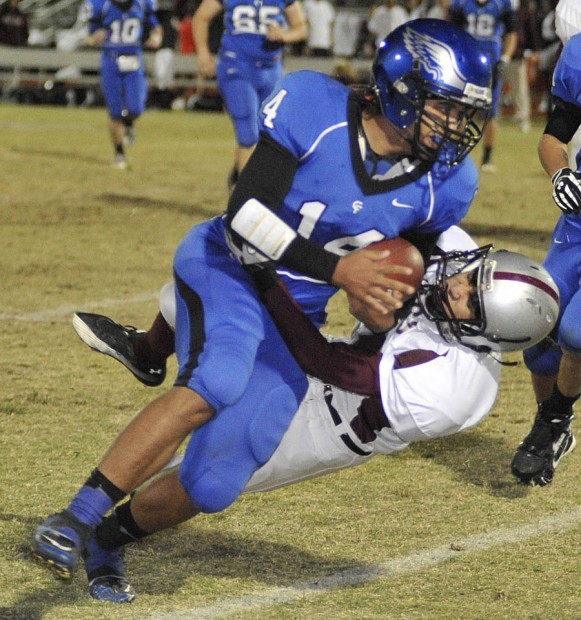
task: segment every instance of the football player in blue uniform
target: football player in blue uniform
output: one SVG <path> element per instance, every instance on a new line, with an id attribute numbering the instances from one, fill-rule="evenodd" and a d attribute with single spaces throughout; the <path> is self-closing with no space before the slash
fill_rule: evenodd
<path id="1" fill-rule="evenodd" d="M 458 227 L 453 227 L 438 237 L 436 257 L 429 265 L 411 311 L 398 325 L 393 314 L 370 313 L 350 299 L 352 313 L 376 332 L 372 333 L 359 322 L 349 342 L 329 340 L 318 331 L 270 270 L 262 270 L 255 281 L 264 302 L 291 351 L 309 377 L 309 390 L 272 457 L 252 475 L 243 492 L 267 491 L 360 464 L 379 454 L 387 455 L 404 449 L 412 443 L 443 437 L 472 428 L 486 416 L 497 398 L 501 372 L 500 357 L 502 351 L 516 351 L 539 341 L 550 332 L 558 317 L 558 291 L 553 279 L 537 262 L 505 250 L 491 252 L 491 246 L 480 248 Z M 170 466 L 107 516 L 90 541 L 84 564 L 89 576 L 89 591 L 99 599 L 102 592 L 115 592 L 116 596 L 107 598 L 110 602 L 131 602 L 136 595 L 125 575 L 118 548 L 152 533 L 155 527 L 148 519 L 179 499 L 166 495 L 168 478 L 177 476 L 182 456 L 177 454 Z M 101 567 L 109 549 L 109 569 L 94 575 L 93 567 Z M 142 531 L 135 530 L 134 514 L 139 515 L 137 522 Z M 470 385 L 469 390 L 457 390 L 461 385 Z"/>
<path id="2" fill-rule="evenodd" d="M 557 283 L 561 299 L 560 318 L 553 338 L 525 351 L 525 361 L 531 373 L 538 409 L 532 430 L 519 447 L 512 461 L 512 472 L 523 483 L 542 486 L 550 483 L 560 459 L 574 447 L 575 441 L 570 425 L 573 418 L 573 406 L 581 394 L 581 152 L 577 153 L 575 169 L 569 166 L 568 146 L 581 123 L 581 34 L 576 34 L 565 45 L 553 74 L 552 91 L 554 106 L 539 144 L 539 157 L 543 167 L 553 181 L 553 198 L 562 213 L 554 230 L 549 251 L 543 264 Z"/>
<path id="3" fill-rule="evenodd" d="M 507 66 L 515 52 L 518 44 L 518 36 L 516 30 L 516 14 L 512 4 L 512 0 L 452 0 L 447 17 L 451 22 L 463 27 L 479 41 L 483 49 L 489 56 L 494 67 L 493 82 L 493 102 L 492 117 L 487 127 L 483 143 L 483 154 L 480 169 L 484 172 L 495 172 L 496 168 L 491 160 L 497 128 L 496 118 L 501 94 L 503 78 Z"/>
<path id="4" fill-rule="evenodd" d="M 194 39 L 196 44 L 199 74 L 205 78 L 217 77 L 217 82 L 227 110 L 232 120 L 237 144 L 234 169 L 229 176 L 229 188 L 233 188 L 240 172 L 248 160 L 258 141 L 259 136 L 258 115 L 260 105 L 282 79 L 282 58 L 284 45 L 304 40 L 309 32 L 300 0 L 264 0 L 259 3 L 242 0 L 203 0 L 193 18 Z M 217 63 L 209 48 L 209 34 L 210 22 L 224 11 L 224 28 Z"/>
<path id="5" fill-rule="evenodd" d="M 155 15 L 156 0 L 86 0 L 84 7 L 84 16 L 88 23 L 89 34 L 85 41 L 88 46 L 103 46 L 101 65 L 101 84 L 109 115 L 109 131 L 115 152 L 113 164 L 117 169 L 127 169 L 127 164 L 124 151 L 124 141 L 131 142 L 134 135 L 134 122 L 145 110 L 147 94 L 147 82 L 144 69 L 142 47 L 157 49 L 161 45 L 163 31 Z M 146 41 L 141 43 L 145 25 L 149 28 L 149 35 Z"/>
<path id="6" fill-rule="evenodd" d="M 327 76 L 309 71 L 290 74 L 261 107 L 261 137 L 231 196 L 226 214 L 194 227 L 178 247 L 174 261 L 176 316 L 175 346 L 180 370 L 173 388 L 144 408 L 122 433 L 66 509 L 46 519 L 37 529 L 32 541 L 34 555 L 64 579 L 70 578 L 89 539 L 105 514 L 125 496 L 161 469 L 193 430 L 173 493 L 181 498 L 159 517 L 159 529 L 186 520 L 198 511 L 211 513 L 223 510 L 236 499 L 255 470 L 269 459 L 290 423 L 308 387 L 305 375 L 289 352 L 255 291 L 249 270 L 260 268 L 260 262 L 275 262 L 294 295 L 316 325 L 324 322 L 327 299 L 340 287 L 370 309 L 382 313 L 402 309 L 401 297 L 414 291 L 396 278 L 410 269 L 381 262 L 386 254 L 364 248 L 375 241 L 408 232 L 428 257 L 439 233 L 464 218 L 477 189 L 477 171 L 468 154 L 483 134 L 491 103 L 491 64 L 472 37 L 463 30 L 438 20 L 414 20 L 389 34 L 373 63 L 374 86 L 356 92 Z M 129 341 L 128 333 L 109 321 L 105 328 L 85 323 L 83 328 L 107 346 L 110 355 Z"/>

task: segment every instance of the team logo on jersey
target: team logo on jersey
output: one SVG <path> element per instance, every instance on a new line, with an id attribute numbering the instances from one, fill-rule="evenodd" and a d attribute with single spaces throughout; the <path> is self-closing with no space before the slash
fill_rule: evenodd
<path id="1" fill-rule="evenodd" d="M 413 57 L 417 61 L 421 64 L 425 71 L 434 77 L 435 81 L 444 81 L 444 75 L 446 83 L 462 90 L 467 80 L 459 68 L 455 54 L 451 47 L 441 41 L 437 40 L 430 36 L 419 32 L 411 28 L 407 28 L 404 32 L 403 37 L 405 47 Z"/>
<path id="2" fill-rule="evenodd" d="M 355 201 L 354 201 L 352 205 L 353 213 L 355 214 L 359 212 L 359 211 L 363 209 L 363 205 L 362 201 L 357 200 Z"/>

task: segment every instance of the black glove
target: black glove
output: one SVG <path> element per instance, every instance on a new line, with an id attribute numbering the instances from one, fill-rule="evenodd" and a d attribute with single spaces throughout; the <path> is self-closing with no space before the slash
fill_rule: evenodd
<path id="1" fill-rule="evenodd" d="M 554 200 L 558 207 L 566 214 L 577 214 L 581 213 L 581 173 L 568 168 L 562 168 L 555 173 L 552 178 L 552 182 L 554 187 L 552 194 Z"/>

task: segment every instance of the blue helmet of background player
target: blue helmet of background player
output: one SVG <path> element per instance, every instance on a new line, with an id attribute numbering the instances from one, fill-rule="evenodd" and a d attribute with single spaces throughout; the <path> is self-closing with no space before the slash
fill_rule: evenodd
<path id="1" fill-rule="evenodd" d="M 476 40 L 462 29 L 445 21 L 433 19 L 418 19 L 406 23 L 393 31 L 380 43 L 372 68 L 375 85 L 383 114 L 393 124 L 402 130 L 413 128 L 413 138 L 406 134 L 411 143 L 414 155 L 426 161 L 438 162 L 447 165 L 454 165 L 461 161 L 480 140 L 489 117 L 492 100 L 491 84 L 492 78 L 492 66 L 488 56 L 482 53 Z M 438 99 L 465 106 L 460 123 L 448 123 L 425 111 L 425 102 L 430 99 Z M 422 124 L 432 128 L 438 147 L 430 147 L 420 142 L 420 128 Z"/>

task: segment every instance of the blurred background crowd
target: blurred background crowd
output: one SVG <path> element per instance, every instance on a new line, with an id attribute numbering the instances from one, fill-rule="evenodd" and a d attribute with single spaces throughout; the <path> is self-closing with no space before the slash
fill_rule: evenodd
<path id="1" fill-rule="evenodd" d="M 303 9 L 309 24 L 309 35 L 305 41 L 285 46 L 287 57 L 325 57 L 336 60 L 334 72 L 336 77 L 348 83 L 367 79 L 349 61 L 373 57 L 377 42 L 402 23 L 420 17 L 430 17 L 446 19 L 450 0 L 384 0 L 380 2 L 360 0 L 303 0 Z M 528 131 L 531 116 L 545 114 L 549 108 L 548 89 L 551 73 L 560 48 L 560 42 L 555 31 L 555 7 L 558 0 L 511 0 L 517 16 L 518 48 L 508 68 L 503 91 L 502 110 L 521 123 L 522 131 Z M 82 15 L 82 0 L 3 0 L 0 4 L 0 45 L 23 46 L 71 51 L 83 49 L 87 31 Z M 201 0 L 159 0 L 157 15 L 164 29 L 163 43 L 157 54 L 165 57 L 164 70 L 155 78 L 150 105 L 170 108 L 175 101 L 182 102 L 181 92 L 173 87 L 171 55 L 195 55 L 197 46 L 192 33 L 192 18 Z M 218 50 L 222 29 L 222 16 L 218 16 L 210 31 L 210 46 L 213 52 Z M 82 100 L 91 103 L 95 101 L 95 93 L 89 93 L 89 98 L 83 95 Z M 68 104 L 75 105 L 80 97 L 69 97 Z"/>

